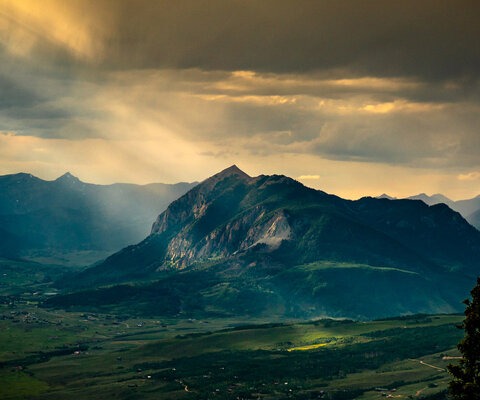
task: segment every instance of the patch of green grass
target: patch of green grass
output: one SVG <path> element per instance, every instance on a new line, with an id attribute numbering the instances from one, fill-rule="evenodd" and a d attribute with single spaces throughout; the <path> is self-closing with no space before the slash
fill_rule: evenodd
<path id="1" fill-rule="evenodd" d="M 0 258 L 0 296 L 17 295 L 26 292 L 41 292 L 48 291 L 48 284 L 65 272 L 65 268 L 57 265 L 47 265 L 29 261 L 21 260 L 13 260 Z"/>
<path id="2" fill-rule="evenodd" d="M 34 378 L 22 371 L 15 369 L 9 370 L 0 370 L 0 397 L 2 400 L 19 399 L 31 399 L 48 390 L 48 385 L 44 382 Z"/>

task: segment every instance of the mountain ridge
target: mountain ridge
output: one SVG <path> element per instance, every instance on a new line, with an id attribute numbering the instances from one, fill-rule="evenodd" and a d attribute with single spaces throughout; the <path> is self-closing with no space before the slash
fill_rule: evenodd
<path id="1" fill-rule="evenodd" d="M 173 200 L 193 187 L 196 183 L 164 184 L 151 184 L 142 186 L 127 184 L 97 185 L 83 182 L 68 172 L 54 180 L 46 181 L 27 173 L 20 173 L 0 176 L 0 222 L 2 229 L 18 242 L 18 248 L 15 252 L 0 250 L 0 255 L 21 256 L 40 253 L 49 255 L 58 252 L 93 250 L 115 251 L 133 242 L 141 240 L 148 232 L 148 228 L 155 217 Z"/>
<path id="2" fill-rule="evenodd" d="M 407 197 L 406 199 L 413 200 L 420 200 L 429 205 L 434 205 L 442 203 L 447 205 L 453 210 L 458 212 L 472 225 L 480 231 L 480 220 L 478 217 L 478 213 L 480 213 L 480 194 L 470 199 L 457 200 L 457 201 L 452 200 L 440 193 L 434 194 L 430 196 L 424 193 L 421 193 L 416 195 Z M 387 197 L 393 199 L 397 199 L 384 194 L 383 194 L 377 198 Z"/>
<path id="3" fill-rule="evenodd" d="M 429 206 L 418 200 L 391 200 L 366 197 L 356 201 L 348 200 L 306 187 L 296 180 L 280 175 L 250 177 L 232 166 L 205 180 L 170 204 L 158 217 L 149 236 L 139 243 L 125 248 L 97 265 L 60 284 L 67 291 L 89 290 L 115 292 L 101 286 L 140 284 L 136 289 L 128 289 L 131 296 L 153 308 L 161 301 L 177 305 L 173 309 L 184 312 L 192 312 L 192 304 L 206 312 L 211 309 L 221 313 L 240 312 L 242 303 L 250 313 L 276 312 L 281 314 L 310 316 L 321 314 L 367 318 L 405 313 L 455 311 L 466 293 L 470 282 L 479 272 L 477 261 L 480 257 L 480 233 L 465 221 L 460 214 L 443 205 Z M 73 301 L 74 294 L 50 300 L 50 304 Z M 354 305 L 347 297 L 352 293 L 363 303 Z M 194 279 L 196 284 L 185 285 Z"/>

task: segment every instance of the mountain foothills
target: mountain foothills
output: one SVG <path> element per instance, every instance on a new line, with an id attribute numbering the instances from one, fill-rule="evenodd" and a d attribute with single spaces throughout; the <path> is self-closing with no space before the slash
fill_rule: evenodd
<path id="1" fill-rule="evenodd" d="M 230 316 L 235 315 L 308 318 L 328 315 L 364 319 L 412 313 L 448 313 L 462 310 L 461 300 L 465 298 L 480 269 L 480 232 L 466 222 L 462 216 L 444 204 L 430 206 L 419 200 L 393 200 L 368 197 L 353 201 L 308 188 L 293 179 L 279 175 L 251 177 L 236 167 L 232 166 L 197 185 L 170 205 L 156 220 L 148 237 L 136 245 L 127 247 L 88 269 L 56 281 L 63 293 L 47 300 L 44 306 L 103 311 L 127 312 L 132 315 L 175 315 Z"/>
<path id="2" fill-rule="evenodd" d="M 97 185 L 85 183 L 68 173 L 53 181 L 46 181 L 25 173 L 0 176 L 0 233 L 2 240 L 0 244 L 0 256 L 17 257 L 36 254 L 49 255 L 59 252 L 67 252 L 92 250 L 113 252 L 129 244 L 141 241 L 148 233 L 148 228 L 156 216 L 170 203 L 196 184 L 180 183 L 172 185 L 162 184 L 137 185 L 129 184 Z"/>

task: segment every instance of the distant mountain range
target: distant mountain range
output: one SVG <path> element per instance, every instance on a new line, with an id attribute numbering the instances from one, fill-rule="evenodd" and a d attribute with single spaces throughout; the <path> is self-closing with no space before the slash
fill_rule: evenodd
<path id="1" fill-rule="evenodd" d="M 408 197 L 407 199 L 416 200 L 421 200 L 429 205 L 433 205 L 442 203 L 448 205 L 452 209 L 458 212 L 471 224 L 480 230 L 480 195 L 470 199 L 454 201 L 441 194 L 427 195 L 422 193 L 417 195 Z M 381 198 L 387 198 L 392 200 L 397 198 L 384 194 L 378 197 Z"/>
<path id="2" fill-rule="evenodd" d="M 480 232 L 467 223 L 459 214 L 443 204 L 430 206 L 419 200 L 392 200 L 367 197 L 353 202 L 309 188 L 288 177 L 279 175 L 251 177 L 236 167 L 232 166 L 197 185 L 169 206 L 156 220 L 149 236 L 137 245 L 127 247 L 98 264 L 58 283 L 65 294 L 49 299 L 45 305 L 103 310 L 126 310 L 130 313 L 145 314 L 235 315 L 239 314 L 296 317 L 340 316 L 358 318 L 372 318 L 410 313 L 431 313 L 461 311 L 463 301 L 480 271 Z"/>
<path id="3" fill-rule="evenodd" d="M 99 185 L 85 183 L 68 173 L 53 181 L 46 181 L 29 174 L 19 174 L 0 176 L 0 256 L 17 257 L 38 252 L 46 255 L 59 251 L 94 250 L 115 251 L 127 245 L 142 240 L 147 234 L 155 217 L 166 208 L 168 204 L 192 188 L 196 183 L 160 184 L 139 185 L 127 184 Z"/>

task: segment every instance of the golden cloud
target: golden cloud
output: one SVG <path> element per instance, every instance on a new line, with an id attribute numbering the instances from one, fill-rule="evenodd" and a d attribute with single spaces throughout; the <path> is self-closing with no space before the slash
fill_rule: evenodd
<path id="1" fill-rule="evenodd" d="M 471 172 L 463 174 L 459 174 L 457 178 L 462 181 L 470 181 L 479 180 L 480 178 L 480 172 L 476 171 L 472 171 L 474 172 Z"/>
<path id="2" fill-rule="evenodd" d="M 40 1 L 32 0 L 0 0 L 0 40 L 7 50 L 11 53 L 18 56 L 27 56 L 38 46 L 44 46 L 48 44 L 65 49 L 75 57 L 81 59 L 93 60 L 100 57 L 106 33 L 111 29 L 108 25 L 109 18 L 105 18 L 100 8 L 96 14 L 86 11 L 90 2 L 74 0 L 66 1 L 44 0 Z M 98 23 L 101 18 L 103 23 Z"/>

